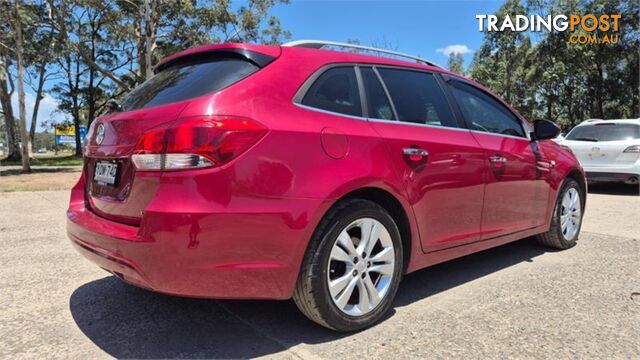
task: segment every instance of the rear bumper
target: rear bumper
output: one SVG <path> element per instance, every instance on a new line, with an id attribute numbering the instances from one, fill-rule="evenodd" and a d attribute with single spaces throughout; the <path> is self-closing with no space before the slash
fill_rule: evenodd
<path id="1" fill-rule="evenodd" d="M 234 206 L 228 204 L 225 212 L 203 212 L 199 209 L 189 210 L 188 202 L 184 201 L 177 208 L 153 201 L 146 210 L 139 227 L 114 222 L 100 217 L 85 207 L 83 179 L 72 190 L 70 205 L 67 215 L 67 234 L 76 250 L 91 261 L 129 283 L 158 292 L 191 297 L 252 299 L 287 299 L 292 294 L 306 246 L 320 214 L 328 207 L 323 200 L 307 199 L 267 199 L 243 198 Z"/>
<path id="2" fill-rule="evenodd" d="M 619 172 L 591 171 L 586 171 L 587 182 L 623 182 L 631 184 L 637 184 L 640 177 L 640 174 L 631 172 Z"/>

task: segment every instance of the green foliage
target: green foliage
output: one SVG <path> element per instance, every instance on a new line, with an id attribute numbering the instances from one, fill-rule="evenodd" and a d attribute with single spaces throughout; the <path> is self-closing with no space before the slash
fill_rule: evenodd
<path id="1" fill-rule="evenodd" d="M 4 112 L 16 115 L 11 106 L 10 96 L 15 86 L 15 58 L 13 25 L 15 21 L 14 1 L 19 1 L 20 11 L 17 21 L 22 25 L 24 36 L 23 57 L 29 83 L 37 94 L 50 94 L 58 101 L 60 114 L 59 122 L 69 119 L 76 125 L 89 124 L 102 113 L 108 99 L 118 98 L 150 76 L 154 65 L 163 57 L 198 45 L 233 41 L 276 44 L 290 37 L 290 33 L 282 28 L 278 19 L 269 13 L 273 7 L 289 0 L 251 0 L 247 1 L 215 0 L 18 0 L 0 1 L 0 86 L 0 101 Z M 15 126 L 8 120 L 9 127 L 12 132 Z"/>
<path id="2" fill-rule="evenodd" d="M 449 56 L 447 64 L 447 69 L 453 72 L 464 75 L 465 72 L 464 67 L 464 56 L 460 53 L 451 53 Z"/>
<path id="3" fill-rule="evenodd" d="M 530 0 L 524 6 L 520 0 L 508 0 L 496 13 L 501 20 L 505 14 L 589 14 L 618 13 L 622 14 L 619 43 L 602 45 L 592 44 L 569 44 L 570 31 L 532 34 L 513 32 L 487 32 L 481 47 L 475 55 L 470 73 L 472 78 L 483 84 L 502 97 L 529 119 L 545 118 L 557 121 L 566 131 L 586 118 L 640 118 L 638 66 L 640 62 L 639 28 L 640 24 L 638 2 L 633 0 L 614 1 L 602 0 L 576 0 L 560 1 Z M 598 30 L 594 33 L 601 38 L 604 34 Z"/>

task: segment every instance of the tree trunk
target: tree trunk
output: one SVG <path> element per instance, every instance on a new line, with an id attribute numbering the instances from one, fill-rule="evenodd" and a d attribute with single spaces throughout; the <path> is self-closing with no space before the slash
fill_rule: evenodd
<path id="1" fill-rule="evenodd" d="M 20 123 L 22 164 L 23 172 L 27 173 L 31 172 L 29 154 L 29 139 L 26 124 L 26 109 L 25 102 L 24 79 L 24 66 L 22 56 L 23 48 L 22 29 L 19 11 L 19 0 L 16 0 L 15 5 L 15 19 L 14 17 L 15 27 L 16 55 L 18 74 L 18 91 L 19 111 Z"/>
<path id="2" fill-rule="evenodd" d="M 20 159 L 19 141 L 11 99 L 11 95 L 7 82 L 9 74 L 5 73 L 5 68 L 3 63 L 4 59 L 4 54 L 0 53 L 0 105 L 2 106 L 3 114 L 7 131 L 7 139 L 8 155 L 5 159 L 14 161 Z"/>
<path id="3" fill-rule="evenodd" d="M 96 107 L 94 79 L 95 79 L 95 72 L 92 67 L 89 70 L 88 92 L 87 101 L 88 110 L 87 115 L 87 126 L 90 126 L 94 119 L 95 115 L 95 107 Z M 92 21 L 91 25 L 92 29 L 91 36 L 91 56 L 92 60 L 96 60 L 95 44 L 97 32 L 95 25 Z M 79 128 L 75 130 L 79 133 Z"/>
<path id="4" fill-rule="evenodd" d="M 75 150 L 75 156 L 82 156 L 82 145 L 80 137 L 80 130 L 79 132 L 81 122 L 80 109 L 79 99 L 80 83 L 80 59 L 76 58 L 75 84 L 73 87 L 74 91 L 73 92 L 74 94 L 72 98 L 73 102 L 73 118 L 75 130 L 75 141 L 76 145 Z"/>
<path id="5" fill-rule="evenodd" d="M 145 40 L 145 48 L 144 59 L 145 63 L 144 72 L 145 79 L 149 79 L 153 76 L 152 65 L 152 42 L 153 34 L 152 13 L 152 9 L 150 3 L 151 0 L 144 0 L 144 6 L 145 28 L 144 36 Z"/>
<path id="6" fill-rule="evenodd" d="M 36 92 L 36 97 L 33 109 L 32 117 L 30 126 L 29 137 L 32 144 L 34 143 L 34 140 L 37 122 L 40 103 L 43 97 L 43 91 L 45 80 L 46 70 L 46 66 L 43 62 L 40 66 L 39 71 L 38 86 Z"/>

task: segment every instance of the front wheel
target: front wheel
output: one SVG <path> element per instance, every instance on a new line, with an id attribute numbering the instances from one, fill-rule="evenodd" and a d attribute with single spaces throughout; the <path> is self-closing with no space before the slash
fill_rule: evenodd
<path id="1" fill-rule="evenodd" d="M 578 238 L 581 227 L 583 211 L 583 205 L 582 192 L 579 184 L 574 179 L 568 178 L 564 182 L 556 202 L 550 229 L 545 233 L 538 235 L 538 241 L 543 245 L 559 249 L 566 249 L 574 246 Z"/>
<path id="2" fill-rule="evenodd" d="M 366 200 L 352 199 L 339 204 L 326 215 L 311 241 L 301 269 L 293 298 L 300 310 L 312 320 L 326 327 L 340 331 L 354 331 L 370 326 L 379 320 L 390 308 L 402 274 L 403 264 L 402 244 L 398 228 L 388 212 L 375 203 Z"/>

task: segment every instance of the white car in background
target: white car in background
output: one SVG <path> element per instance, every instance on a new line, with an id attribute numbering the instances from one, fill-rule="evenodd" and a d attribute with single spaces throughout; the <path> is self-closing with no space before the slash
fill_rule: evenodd
<path id="1" fill-rule="evenodd" d="M 571 149 L 580 162 L 584 169 L 589 182 L 624 182 L 628 184 L 638 184 L 640 173 L 640 119 L 625 119 L 623 120 L 586 120 L 572 129 L 559 143 Z"/>

